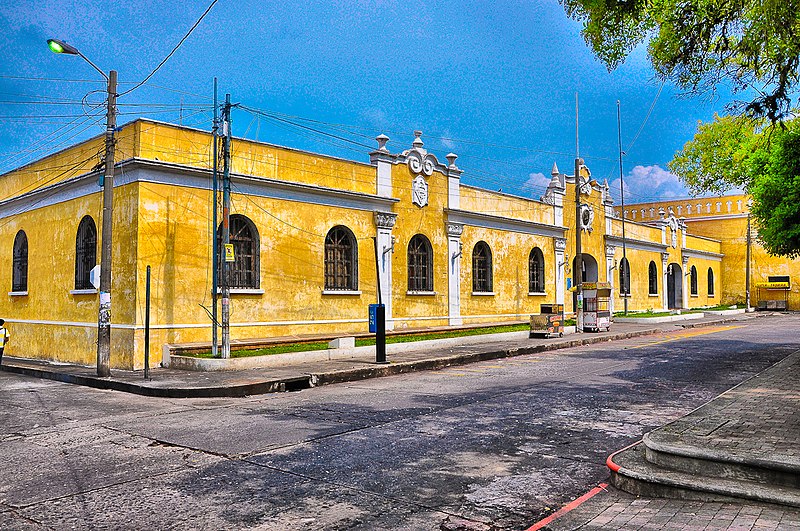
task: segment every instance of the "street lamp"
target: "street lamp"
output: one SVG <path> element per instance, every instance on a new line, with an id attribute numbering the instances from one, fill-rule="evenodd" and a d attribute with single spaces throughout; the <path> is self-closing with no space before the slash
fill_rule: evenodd
<path id="1" fill-rule="evenodd" d="M 115 148 L 113 135 L 116 127 L 116 106 L 117 72 L 113 69 L 107 75 L 76 48 L 60 40 L 50 39 L 47 46 L 56 54 L 78 55 L 82 58 L 105 78 L 107 82 L 107 120 L 105 140 L 105 168 L 103 182 L 102 246 L 101 251 L 97 350 L 97 375 L 103 377 L 110 376 L 110 342 L 111 328 L 110 324 L 111 298 L 112 230 L 113 184 Z"/>

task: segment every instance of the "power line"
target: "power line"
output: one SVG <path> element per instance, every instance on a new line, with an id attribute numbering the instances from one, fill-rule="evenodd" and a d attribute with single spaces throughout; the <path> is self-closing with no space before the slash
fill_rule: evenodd
<path id="1" fill-rule="evenodd" d="M 200 17 L 172 50 L 156 67 L 153 71 L 152 71 L 140 82 L 129 89 L 118 95 L 123 96 L 135 90 L 146 83 L 169 59 L 178 49 L 211 10 L 218 0 L 212 0 L 212 2 Z"/>

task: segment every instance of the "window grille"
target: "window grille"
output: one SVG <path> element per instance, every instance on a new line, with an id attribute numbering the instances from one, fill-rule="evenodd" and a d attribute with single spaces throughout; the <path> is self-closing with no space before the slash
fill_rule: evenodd
<path id="1" fill-rule="evenodd" d="M 544 271 L 544 259 L 542 251 L 537 246 L 531 250 L 529 257 L 529 292 L 545 292 Z"/>
<path id="2" fill-rule="evenodd" d="M 492 260 L 491 251 L 489 247 L 486 243 L 481 241 L 476 244 L 473 251 L 473 292 L 492 292 L 493 288 L 492 269 Z"/>
<path id="3" fill-rule="evenodd" d="M 698 295 L 698 284 L 697 271 L 695 266 L 692 266 L 690 272 L 690 291 L 691 295 Z"/>
<path id="4" fill-rule="evenodd" d="M 649 294 L 654 295 L 658 293 L 658 276 L 657 267 L 654 261 L 651 261 L 649 265 L 649 277 L 648 275 Z"/>
<path id="5" fill-rule="evenodd" d="M 627 258 L 623 258 L 620 264 L 619 271 L 620 293 L 622 295 L 630 295 L 630 267 Z"/>
<path id="6" fill-rule="evenodd" d="M 324 259 L 325 275 L 325 290 L 357 291 L 358 287 L 357 272 L 357 247 L 355 238 L 349 228 L 338 226 L 331 229 L 325 238 L 325 255 Z"/>
<path id="7" fill-rule="evenodd" d="M 251 220 L 243 215 L 236 214 L 230 216 L 229 223 L 230 230 L 229 234 L 230 242 L 233 246 L 234 254 L 234 261 L 228 265 L 228 286 L 232 288 L 255 289 L 260 288 L 259 238 L 257 229 Z M 225 253 L 222 240 L 222 224 L 218 229 L 218 247 L 221 258 L 219 262 L 219 278 L 222 279 L 225 264 L 224 259 Z"/>
<path id="8" fill-rule="evenodd" d="M 88 289 L 93 289 L 90 279 L 90 272 L 96 265 L 97 231 L 96 226 L 91 216 L 88 215 L 83 217 L 79 225 L 76 238 L 75 284 L 75 290 Z"/>
<path id="9" fill-rule="evenodd" d="M 433 281 L 433 254 L 431 245 L 428 239 L 424 235 L 418 234 L 411 238 L 408 248 L 408 291 L 426 291 L 430 292 L 434 290 Z"/>
<path id="10" fill-rule="evenodd" d="M 713 269 L 709 267 L 708 270 L 708 295 L 714 295 L 715 293 L 714 278 L 714 274 Z"/>
<path id="11" fill-rule="evenodd" d="M 13 246 L 13 262 L 12 285 L 12 291 L 17 292 L 22 292 L 27 291 L 28 263 L 28 243 L 26 235 L 24 231 L 20 230 L 16 235 Z"/>

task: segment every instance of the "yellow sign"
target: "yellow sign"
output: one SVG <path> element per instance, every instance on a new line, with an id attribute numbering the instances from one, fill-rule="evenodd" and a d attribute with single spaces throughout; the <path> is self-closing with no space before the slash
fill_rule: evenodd
<path id="1" fill-rule="evenodd" d="M 226 244 L 224 245 L 225 255 L 225 262 L 233 262 L 235 261 L 234 254 L 234 245 L 232 244 Z"/>
<path id="2" fill-rule="evenodd" d="M 759 282 L 761 283 L 756 283 L 756 287 L 762 288 L 773 289 L 790 289 L 790 282 Z"/>

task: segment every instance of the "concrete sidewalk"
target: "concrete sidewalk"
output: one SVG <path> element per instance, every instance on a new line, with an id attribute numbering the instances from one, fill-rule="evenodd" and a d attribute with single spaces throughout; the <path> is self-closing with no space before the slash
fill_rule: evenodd
<path id="1" fill-rule="evenodd" d="M 531 528 L 557 530 L 592 529 L 726 529 L 770 531 L 800 529 L 800 370 L 800 350 L 749 380 L 727 391 L 686 416 L 650 432 L 636 445 L 612 454 L 608 460 L 613 486 L 603 484 Z"/>
<path id="2" fill-rule="evenodd" d="M 160 368 L 150 370 L 151 380 L 143 380 L 143 371 L 112 370 L 112 377 L 104 378 L 97 377 L 94 368 L 4 356 L 1 369 L 5 371 L 103 389 L 110 389 L 148 396 L 178 398 L 215 397 L 238 397 L 264 393 L 297 390 L 333 383 L 346 382 L 423 370 L 432 370 L 450 366 L 548 351 L 681 329 L 684 323 L 664 323 L 657 326 L 628 323 L 615 323 L 610 332 L 575 334 L 556 339 L 526 338 L 527 334 L 516 335 L 510 340 L 508 335 L 463 337 L 461 342 L 455 344 L 452 339 L 426 342 L 429 347 L 404 350 L 388 354 L 389 364 L 375 364 L 374 354 L 360 354 L 353 358 L 307 362 L 289 358 L 285 364 L 274 363 L 270 368 L 217 372 L 199 372 Z M 691 322 L 692 326 L 718 324 L 735 320 L 748 320 L 755 317 L 751 314 L 732 317 L 711 316 Z"/>

